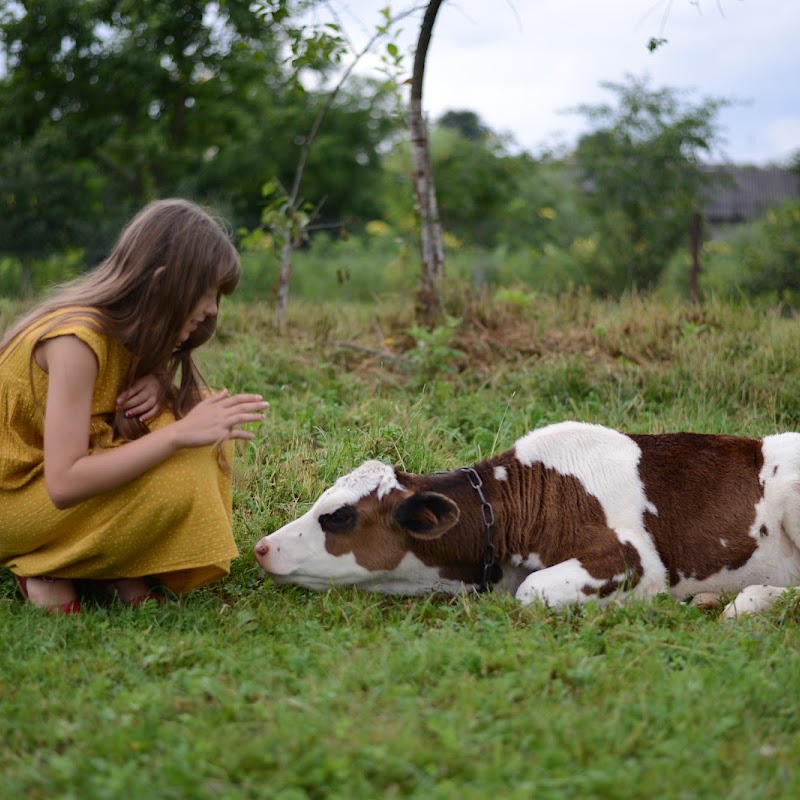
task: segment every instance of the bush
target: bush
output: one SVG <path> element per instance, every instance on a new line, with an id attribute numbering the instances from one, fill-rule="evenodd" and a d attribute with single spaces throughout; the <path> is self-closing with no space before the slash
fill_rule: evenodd
<path id="1" fill-rule="evenodd" d="M 418 246 L 415 240 L 408 240 L 381 227 L 370 225 L 364 233 L 340 238 L 324 233 L 314 235 L 309 243 L 293 252 L 290 282 L 290 297 L 302 297 L 309 300 L 323 300 L 336 299 L 354 301 L 370 300 L 377 296 L 400 292 L 408 295 L 416 289 L 420 274 Z M 273 297 L 277 289 L 280 264 L 280 254 L 267 239 L 264 245 L 242 252 L 243 274 L 236 296 L 248 300 L 262 300 Z"/>
<path id="2" fill-rule="evenodd" d="M 83 251 L 72 250 L 58 255 L 54 255 L 47 258 L 34 260 L 30 267 L 31 288 L 34 295 L 39 294 L 54 284 L 66 281 L 76 277 L 86 269 Z M 26 292 L 25 282 L 23 278 L 23 265 L 18 258 L 0 258 L 0 295 L 4 297 L 17 298 L 25 296 Z"/>
<path id="3" fill-rule="evenodd" d="M 744 240 L 739 259 L 743 268 L 744 279 L 741 286 L 752 295 L 766 295 L 798 305 L 800 300 L 800 201 L 788 201 L 768 212 L 752 230 L 752 236 Z"/>

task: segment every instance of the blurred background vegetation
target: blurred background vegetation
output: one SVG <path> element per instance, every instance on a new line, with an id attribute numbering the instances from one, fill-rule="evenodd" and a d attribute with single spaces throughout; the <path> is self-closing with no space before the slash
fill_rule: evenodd
<path id="1" fill-rule="evenodd" d="M 155 197 L 184 196 L 212 207 L 230 223 L 243 254 L 245 273 L 239 297 L 273 303 L 280 255 L 264 213 L 276 186 L 291 187 L 301 151 L 330 92 L 307 87 L 329 85 L 348 51 L 321 46 L 305 53 L 301 79 L 287 19 L 310 3 L 179 0 L 87 0 L 77 3 L 37 0 L 0 6 L 0 295 L 22 298 L 91 267 L 104 256 L 126 219 Z M 476 285 L 555 294 L 580 288 L 611 298 L 635 290 L 685 298 L 689 292 L 691 228 L 713 192 L 718 172 L 708 168 L 721 136 L 715 120 L 727 98 L 694 99 L 681 89 L 652 87 L 646 79 L 630 75 L 624 83 L 607 85 L 609 104 L 576 108 L 592 125 L 573 151 L 529 153 L 492 131 L 470 110 L 453 110 L 432 122 L 430 147 L 447 253 L 446 275 Z M 292 261 L 292 294 L 311 299 L 368 299 L 380 294 L 411 292 L 419 279 L 419 249 L 406 121 L 397 82 L 378 74 L 374 78 L 352 77 L 343 83 L 308 151 L 301 194 L 309 223 Z M 793 304 L 800 295 L 800 204 L 796 195 L 735 226 L 705 224 L 697 253 L 701 265 L 700 294 L 727 297 L 756 297 Z M 798 176 L 798 163 L 782 166 Z"/>

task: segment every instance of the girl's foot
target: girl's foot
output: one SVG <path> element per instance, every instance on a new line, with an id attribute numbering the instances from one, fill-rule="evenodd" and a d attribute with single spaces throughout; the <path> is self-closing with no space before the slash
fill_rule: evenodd
<path id="1" fill-rule="evenodd" d="M 93 581 L 108 595 L 118 597 L 123 604 L 137 606 L 151 600 L 162 603 L 162 598 L 151 591 L 151 587 L 144 578 L 121 578 L 119 579 L 99 580 Z"/>
<path id="2" fill-rule="evenodd" d="M 16 576 L 20 591 L 24 598 L 38 607 L 44 608 L 51 613 L 78 613 L 80 609 L 80 602 L 76 594 L 73 582 L 68 579 L 61 579 L 44 576 L 28 577 Z"/>

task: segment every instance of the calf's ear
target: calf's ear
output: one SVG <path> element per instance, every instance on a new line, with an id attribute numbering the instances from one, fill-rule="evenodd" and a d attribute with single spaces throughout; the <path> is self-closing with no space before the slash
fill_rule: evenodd
<path id="1" fill-rule="evenodd" d="M 449 498 L 441 494 L 432 492 L 420 492 L 410 496 L 402 503 L 397 508 L 394 515 L 395 522 L 403 529 L 414 537 L 424 539 L 434 539 L 439 537 L 456 524 L 460 515 L 460 511 L 457 505 Z"/>

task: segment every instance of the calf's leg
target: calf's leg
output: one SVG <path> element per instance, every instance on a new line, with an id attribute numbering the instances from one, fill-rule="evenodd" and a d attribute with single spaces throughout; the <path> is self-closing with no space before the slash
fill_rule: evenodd
<path id="1" fill-rule="evenodd" d="M 515 596 L 524 606 L 537 601 L 549 606 L 560 606 L 586 602 L 593 599 L 602 601 L 628 592 L 638 581 L 638 575 L 625 567 L 611 577 L 598 578 L 584 566 L 579 559 L 573 558 L 550 567 L 534 572 L 525 579 L 517 590 Z"/>
<path id="2" fill-rule="evenodd" d="M 528 576 L 517 589 L 516 598 L 525 605 L 538 600 L 550 606 L 558 606 L 585 602 L 591 599 L 602 601 L 612 596 L 619 597 L 638 587 L 639 593 L 653 593 L 652 586 L 647 591 L 641 583 L 644 572 L 643 559 L 639 549 L 628 539 L 623 541 L 619 535 L 606 526 L 586 526 L 582 532 L 585 543 L 576 556 L 549 567 L 537 571 Z M 660 586 L 660 581 L 647 583 Z"/>
<path id="3" fill-rule="evenodd" d="M 787 587 L 781 587 L 766 585 L 751 585 L 740 592 L 735 599 L 726 606 L 721 617 L 725 619 L 733 619 L 746 614 L 758 613 L 770 607 L 783 593 L 787 591 Z"/>

